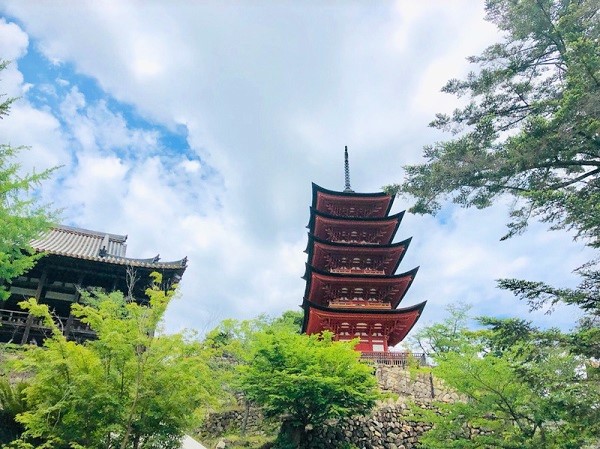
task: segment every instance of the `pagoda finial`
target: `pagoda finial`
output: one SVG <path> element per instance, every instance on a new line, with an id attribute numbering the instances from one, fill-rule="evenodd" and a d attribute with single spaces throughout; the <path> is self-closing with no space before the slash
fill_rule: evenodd
<path id="1" fill-rule="evenodd" d="M 348 158 L 348 149 L 346 145 L 345 147 L 345 187 L 344 192 L 355 192 L 351 189 L 350 182 L 349 160 Z"/>

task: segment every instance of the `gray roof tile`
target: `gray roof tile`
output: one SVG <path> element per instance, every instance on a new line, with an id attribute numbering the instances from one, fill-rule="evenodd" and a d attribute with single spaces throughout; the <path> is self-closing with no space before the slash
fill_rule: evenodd
<path id="1" fill-rule="evenodd" d="M 186 266 L 187 258 L 178 261 L 168 262 L 159 262 L 158 257 L 145 259 L 126 258 L 126 242 L 127 236 L 105 233 L 67 226 L 60 225 L 54 227 L 42 237 L 31 242 L 31 246 L 37 251 L 52 254 L 88 260 L 100 261 L 110 263 L 155 269 L 168 268 L 182 268 Z"/>

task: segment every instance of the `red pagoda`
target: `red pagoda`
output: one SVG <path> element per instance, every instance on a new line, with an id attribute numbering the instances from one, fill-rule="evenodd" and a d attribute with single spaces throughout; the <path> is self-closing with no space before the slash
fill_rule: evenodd
<path id="1" fill-rule="evenodd" d="M 417 272 L 418 268 L 399 274 L 395 273 L 412 239 L 391 243 L 405 212 L 389 215 L 394 197 L 383 192 L 375 193 L 356 193 L 350 187 L 347 147 L 345 154 L 345 190 L 340 192 L 325 189 L 313 183 L 313 196 L 308 227 L 309 233 L 307 249 L 308 257 L 305 276 L 306 286 L 303 304 L 304 313 L 303 332 L 313 334 L 327 330 L 333 332 L 337 340 L 361 339 L 356 349 L 365 355 L 386 352 L 405 338 L 420 316 L 426 302 L 404 308 L 398 308 Z"/>

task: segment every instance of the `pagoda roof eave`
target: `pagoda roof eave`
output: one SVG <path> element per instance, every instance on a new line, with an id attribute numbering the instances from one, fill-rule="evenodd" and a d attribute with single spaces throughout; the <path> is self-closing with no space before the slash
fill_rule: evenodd
<path id="1" fill-rule="evenodd" d="M 310 250 L 313 245 L 310 244 L 313 242 L 317 242 L 326 245 L 334 247 L 347 248 L 368 249 L 379 249 L 394 248 L 404 246 L 407 250 L 412 239 L 412 236 L 402 241 L 388 244 L 376 244 L 372 243 L 360 244 L 344 242 L 335 242 L 326 240 L 318 237 L 311 232 L 307 232 L 308 238 L 307 246 L 305 250 L 306 253 L 310 254 Z"/>
<path id="2" fill-rule="evenodd" d="M 397 220 L 396 231 L 405 214 L 405 210 L 392 215 L 388 215 L 381 217 L 342 217 L 329 214 L 318 210 L 311 206 L 310 209 L 310 220 L 306 227 L 312 232 L 313 231 L 314 223 L 316 216 L 319 216 L 324 218 L 341 222 L 371 222 L 369 223 L 387 222 Z"/>
<path id="3" fill-rule="evenodd" d="M 399 280 L 409 277 L 410 279 L 404 290 L 391 304 L 391 310 L 395 310 L 402 301 L 410 288 L 419 269 L 419 265 L 413 269 L 403 273 L 391 275 L 379 275 L 375 276 L 371 275 L 352 274 L 342 273 L 331 273 L 316 269 L 308 264 L 306 264 L 306 270 L 305 274 L 302 278 L 307 280 L 304 295 L 304 301 L 308 301 L 310 295 L 312 280 L 312 273 L 315 273 L 325 277 L 346 280 L 350 280 L 348 279 L 371 281 L 396 279 Z"/>
<path id="4" fill-rule="evenodd" d="M 310 281 L 310 273 L 316 273 L 325 276 L 334 278 L 347 279 L 363 279 L 367 280 L 374 279 L 397 279 L 405 277 L 409 275 L 416 275 L 417 271 L 419 270 L 419 266 L 412 269 L 403 273 L 390 275 L 382 275 L 362 274 L 340 273 L 333 273 L 325 271 L 319 269 L 314 267 L 308 263 L 305 263 L 305 275 L 301 278 Z"/>
<path id="5" fill-rule="evenodd" d="M 375 192 L 367 193 L 332 190 L 327 189 L 318 185 L 313 182 L 312 185 L 312 206 L 317 208 L 317 201 L 319 193 L 322 193 L 326 195 L 337 196 L 341 198 L 363 198 L 384 199 L 389 196 L 389 202 L 385 210 L 383 215 L 388 215 L 392 209 L 396 195 L 391 195 L 382 191 L 383 192 Z"/>
<path id="6" fill-rule="evenodd" d="M 417 311 L 420 316 L 428 301 L 425 301 L 408 307 L 397 309 L 361 309 L 359 310 L 350 308 L 346 309 L 342 308 L 331 308 L 314 303 L 304 299 L 302 307 L 305 311 L 302 327 L 302 333 L 305 333 L 307 326 L 311 308 L 335 315 L 350 317 L 354 316 L 357 317 L 361 315 L 378 316 L 382 316 L 391 317 L 411 313 Z M 415 321 L 407 333 L 412 329 L 417 320 Z"/>
<path id="7" fill-rule="evenodd" d="M 359 244 L 343 242 L 333 242 L 322 239 L 309 232 L 307 246 L 304 252 L 308 255 L 308 263 L 310 264 L 313 258 L 315 243 L 317 243 L 325 247 L 345 249 L 355 249 L 362 253 L 372 250 L 376 253 L 387 250 L 399 248 L 403 247 L 404 249 L 394 264 L 389 270 L 391 273 L 395 273 L 406 254 L 413 238 L 411 237 L 399 242 L 387 244 Z"/>
<path id="8" fill-rule="evenodd" d="M 314 234 L 315 230 L 315 222 L 318 216 L 319 217 L 341 223 L 347 222 L 352 223 L 367 223 L 371 224 L 388 223 L 394 223 L 394 228 L 391 232 L 390 241 L 391 242 L 396 234 L 404 216 L 405 211 L 398 212 L 397 214 L 391 215 L 384 217 L 369 217 L 365 218 L 347 217 L 339 217 L 322 212 L 310 207 L 310 219 L 306 227 L 309 231 L 310 234 Z"/>
<path id="9" fill-rule="evenodd" d="M 362 192 L 357 192 L 337 191 L 324 188 L 313 182 L 312 183 L 313 200 L 318 192 L 326 193 L 332 195 L 337 195 L 345 197 L 381 197 L 390 196 L 391 198 L 395 198 L 391 195 L 390 195 L 383 191 L 379 192 L 366 193 Z"/>

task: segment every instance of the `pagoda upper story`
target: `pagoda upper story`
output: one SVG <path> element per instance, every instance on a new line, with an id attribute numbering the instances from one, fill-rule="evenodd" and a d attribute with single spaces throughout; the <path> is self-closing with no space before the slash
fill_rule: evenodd
<path id="1" fill-rule="evenodd" d="M 412 239 L 392 243 L 405 212 L 390 215 L 394 197 L 383 192 L 371 193 L 356 193 L 350 188 L 347 155 L 346 151 L 346 187 L 344 191 L 332 191 L 313 184 L 312 204 L 310 208 L 309 233 L 306 252 L 308 256 L 305 275 L 306 285 L 303 304 L 304 313 L 303 332 L 310 334 L 331 330 L 338 340 L 360 339 L 356 349 L 364 353 L 387 352 L 393 346 L 403 340 L 421 315 L 425 302 L 406 308 L 398 308 L 415 278 L 418 268 L 395 275 Z"/>
<path id="2" fill-rule="evenodd" d="M 320 211 L 326 214 L 337 217 L 358 218 L 379 218 L 388 216 L 393 203 L 393 197 L 383 192 L 377 193 L 357 193 L 350 190 L 338 192 L 322 188 L 313 183 L 313 191 L 312 208 Z"/>
<path id="3" fill-rule="evenodd" d="M 332 273 L 365 274 L 392 275 L 397 269 L 409 246 L 411 239 L 407 239 L 401 242 L 387 245 L 371 244 L 363 244 L 359 247 L 353 244 L 344 242 L 329 242 L 309 234 L 309 239 L 306 251 L 308 255 L 308 264 L 314 268 Z"/>

